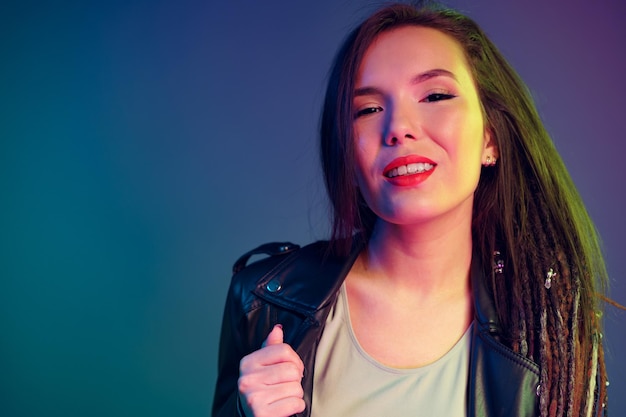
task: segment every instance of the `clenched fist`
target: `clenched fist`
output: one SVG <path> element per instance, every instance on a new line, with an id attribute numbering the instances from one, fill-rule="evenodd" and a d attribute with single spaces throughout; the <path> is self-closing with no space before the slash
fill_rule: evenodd
<path id="1" fill-rule="evenodd" d="M 247 417 L 287 417 L 303 411 L 305 407 L 301 382 L 304 370 L 304 365 L 301 359 L 291 346 L 283 342 L 283 332 L 282 327 L 279 323 L 271 331 L 260 349 L 244 357 L 240 362 L 240 376 L 238 382 L 239 396 Z"/>

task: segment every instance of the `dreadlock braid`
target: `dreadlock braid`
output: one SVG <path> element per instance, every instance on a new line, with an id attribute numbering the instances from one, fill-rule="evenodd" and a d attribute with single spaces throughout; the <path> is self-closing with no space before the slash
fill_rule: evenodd
<path id="1" fill-rule="evenodd" d="M 599 323 L 594 306 L 593 292 L 581 285 L 581 271 L 586 267 L 577 254 L 578 241 L 566 235 L 559 229 L 557 215 L 543 196 L 537 184 L 529 184 L 534 198 L 525 200 L 518 216 L 524 220 L 511 229 L 514 235 L 500 241 L 506 248 L 507 263 L 512 266 L 500 278 L 494 274 L 492 283 L 495 301 L 507 339 L 513 350 L 537 362 L 541 369 L 540 377 L 539 400 L 542 417 L 577 416 L 591 416 L 597 403 L 596 413 L 601 413 L 606 399 L 606 373 L 598 334 Z M 581 293 L 585 294 L 582 301 L 584 308 L 581 315 Z"/>

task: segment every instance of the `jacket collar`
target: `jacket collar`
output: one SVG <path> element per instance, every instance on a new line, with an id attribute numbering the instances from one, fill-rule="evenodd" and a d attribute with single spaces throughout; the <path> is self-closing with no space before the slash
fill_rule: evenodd
<path id="1" fill-rule="evenodd" d="M 316 312 L 334 302 L 337 293 L 362 248 L 355 246 L 347 257 L 341 257 L 329 254 L 327 241 L 320 241 L 315 243 L 305 246 L 291 254 L 262 277 L 257 283 L 254 293 L 267 301 L 292 310 L 309 317 L 314 316 Z"/>
<path id="2" fill-rule="evenodd" d="M 491 294 L 487 287 L 487 278 L 479 255 L 474 253 L 472 259 L 470 272 L 470 276 L 474 300 L 474 308 L 475 324 L 481 332 L 486 332 L 490 333 L 494 336 L 500 333 L 500 327 L 497 315 Z"/>

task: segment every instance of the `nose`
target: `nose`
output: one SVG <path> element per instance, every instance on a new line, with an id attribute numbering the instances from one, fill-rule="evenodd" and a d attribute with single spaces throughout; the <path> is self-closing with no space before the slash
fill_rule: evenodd
<path id="1" fill-rule="evenodd" d="M 385 144 L 391 146 L 400 144 L 407 140 L 414 140 L 418 138 L 419 131 L 417 116 L 412 108 L 411 103 L 396 103 L 387 113 L 388 118 L 386 121 L 383 136 Z"/>

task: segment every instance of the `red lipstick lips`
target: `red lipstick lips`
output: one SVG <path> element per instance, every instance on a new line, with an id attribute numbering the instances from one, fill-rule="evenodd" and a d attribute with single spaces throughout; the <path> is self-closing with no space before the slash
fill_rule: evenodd
<path id="1" fill-rule="evenodd" d="M 393 185 L 400 186 L 415 186 L 426 180 L 434 171 L 436 167 L 435 162 L 425 157 L 414 155 L 400 157 L 395 159 L 384 168 L 383 173 L 387 181 Z M 407 166 L 410 164 L 427 164 L 432 165 L 432 168 L 422 172 L 408 173 L 391 177 L 389 177 L 390 172 L 395 169 Z"/>

